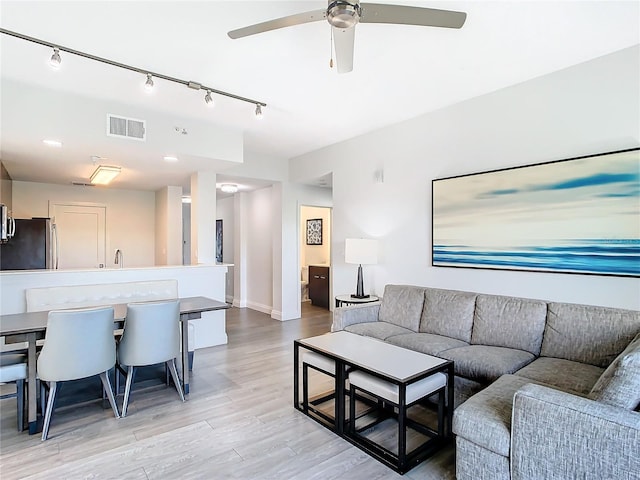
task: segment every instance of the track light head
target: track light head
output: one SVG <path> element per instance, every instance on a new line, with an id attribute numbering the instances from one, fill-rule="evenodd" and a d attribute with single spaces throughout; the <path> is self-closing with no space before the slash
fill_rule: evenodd
<path id="1" fill-rule="evenodd" d="M 214 102 L 212 97 L 211 95 L 211 91 L 209 90 L 208 89 L 204 99 L 207 105 L 207 106 L 212 107 L 214 106 Z"/>
<path id="2" fill-rule="evenodd" d="M 263 117 L 262 109 L 260 104 L 256 104 L 256 106 L 255 115 L 258 120 L 261 120 Z"/>
<path id="3" fill-rule="evenodd" d="M 60 67 L 61 61 L 61 57 L 59 53 L 59 49 L 55 47 L 54 46 L 52 57 L 51 55 L 50 62 L 49 62 L 52 68 L 57 69 L 61 68 Z"/>
<path id="4" fill-rule="evenodd" d="M 147 78 L 144 86 L 146 91 L 149 92 L 150 92 L 153 90 L 154 86 L 154 84 L 152 76 L 150 73 L 147 73 Z"/>

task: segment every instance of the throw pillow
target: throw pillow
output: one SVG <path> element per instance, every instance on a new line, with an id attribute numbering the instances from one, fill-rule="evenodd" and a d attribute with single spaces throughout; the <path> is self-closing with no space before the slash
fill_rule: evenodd
<path id="1" fill-rule="evenodd" d="M 636 409 L 640 404 L 640 333 L 638 333 L 625 349 L 609 366 L 603 373 L 594 386 L 588 396 L 590 399 L 632 410 Z"/>

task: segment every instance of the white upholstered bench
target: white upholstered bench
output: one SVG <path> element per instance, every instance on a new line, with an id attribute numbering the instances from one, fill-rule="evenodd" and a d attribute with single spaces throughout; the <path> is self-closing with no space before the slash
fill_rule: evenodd
<path id="1" fill-rule="evenodd" d="M 386 457 L 399 473 L 404 473 L 421 461 L 445 440 L 445 410 L 447 377 L 444 373 L 438 372 L 406 386 L 405 391 L 401 393 L 399 385 L 381 378 L 359 370 L 349 372 L 348 378 L 350 385 L 350 402 L 348 436 L 360 444 L 367 444 L 370 451 L 382 457 Z M 363 426 L 357 427 L 356 423 L 358 418 L 356 414 L 357 391 L 361 391 L 371 395 L 378 400 L 379 406 L 383 406 L 386 402 L 392 407 L 382 410 L 388 412 Z M 397 439 L 397 451 L 389 450 L 368 437 L 364 432 L 388 417 L 396 417 L 398 426 Z M 408 418 L 407 411 L 411 406 L 434 394 L 438 394 L 438 403 L 437 426 L 435 430 L 413 419 Z M 407 429 L 408 425 L 427 439 L 408 452 L 407 437 Z M 369 412 L 365 412 L 364 417 L 368 417 Z"/>

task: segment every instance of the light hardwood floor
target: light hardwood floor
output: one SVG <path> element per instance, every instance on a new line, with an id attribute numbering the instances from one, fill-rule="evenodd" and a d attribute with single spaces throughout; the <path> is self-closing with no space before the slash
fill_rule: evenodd
<path id="1" fill-rule="evenodd" d="M 133 392 L 127 418 L 117 420 L 101 401 L 87 402 L 79 406 L 60 408 L 53 417 L 49 440 L 41 442 L 40 437 L 16 432 L 15 398 L 0 400 L 0 479 L 5 480 L 28 478 L 67 479 L 197 479 L 323 479 L 341 478 L 375 480 L 402 477 L 293 408 L 293 340 L 328 332 L 331 324 L 331 313 L 305 303 L 302 319 L 283 322 L 273 320 L 267 315 L 247 309 L 230 309 L 227 315 L 228 344 L 197 351 L 192 376 L 191 393 L 187 402 L 181 403 L 173 387 L 159 386 Z M 454 452 L 451 446 L 406 474 L 403 478 L 443 480 L 454 479 Z"/>

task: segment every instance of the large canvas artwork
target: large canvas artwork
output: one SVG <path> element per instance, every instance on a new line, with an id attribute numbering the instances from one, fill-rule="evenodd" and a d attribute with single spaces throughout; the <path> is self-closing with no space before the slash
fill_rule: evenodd
<path id="1" fill-rule="evenodd" d="M 432 265 L 437 266 L 505 269 L 640 277 L 640 149 L 632 149 L 515 168 L 434 180 L 432 184 Z"/>

